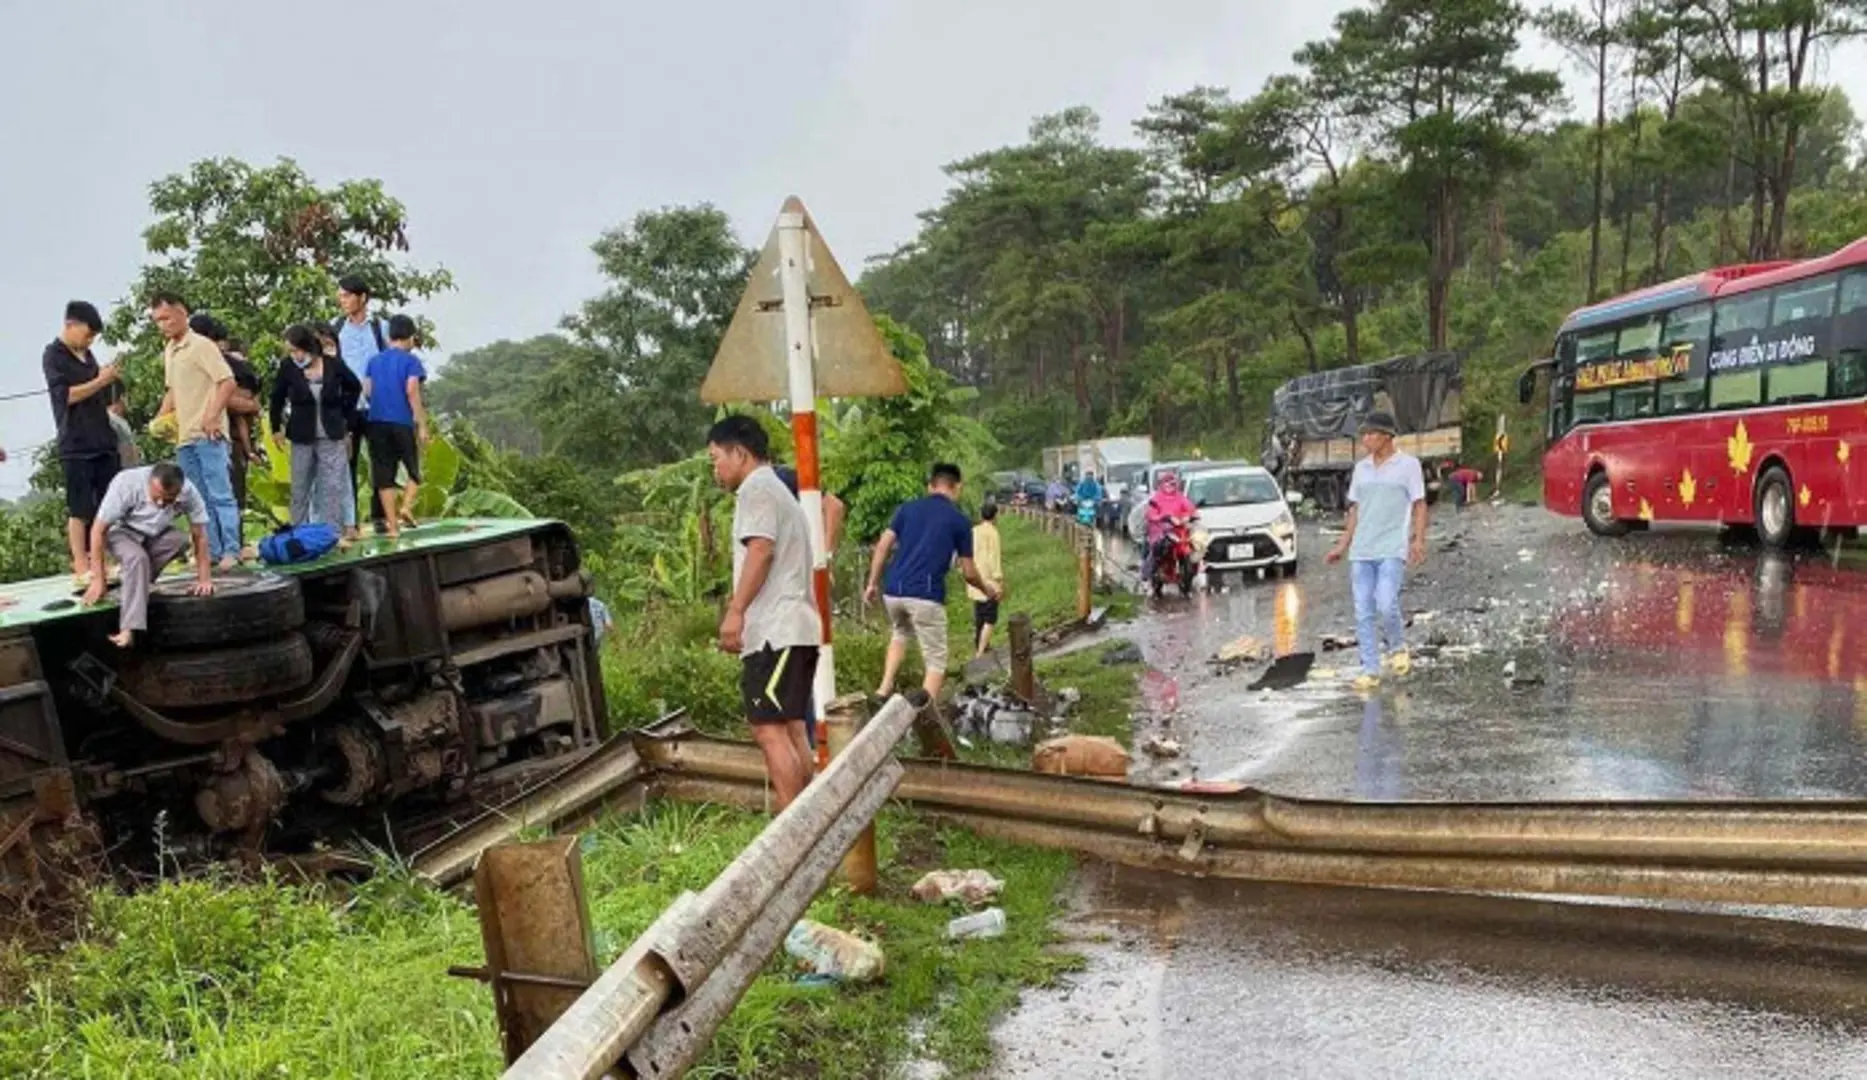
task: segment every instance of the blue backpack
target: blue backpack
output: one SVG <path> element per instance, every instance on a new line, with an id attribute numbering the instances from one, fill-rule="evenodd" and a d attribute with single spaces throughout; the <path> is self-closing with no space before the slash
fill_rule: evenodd
<path id="1" fill-rule="evenodd" d="M 338 527 L 323 523 L 309 523 L 287 528 L 263 539 L 258 546 L 261 560 L 268 565 L 281 565 L 313 561 L 336 547 L 341 534 Z"/>

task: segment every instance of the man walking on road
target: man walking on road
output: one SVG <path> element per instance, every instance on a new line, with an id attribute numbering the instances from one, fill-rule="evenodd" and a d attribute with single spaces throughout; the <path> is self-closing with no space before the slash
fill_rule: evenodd
<path id="1" fill-rule="evenodd" d="M 108 405 L 111 390 L 119 386 L 120 370 L 115 364 L 100 368 L 90 349 L 104 325 L 96 308 L 86 301 L 72 301 L 66 305 L 64 325 L 59 337 L 44 349 L 42 368 L 55 421 L 58 454 L 63 468 L 68 515 L 67 535 L 72 571 L 79 587 L 90 585 L 86 577 L 92 562 L 87 543 L 97 509 L 121 463 Z"/>
<path id="2" fill-rule="evenodd" d="M 1384 666 L 1398 677 L 1411 671 L 1399 599 L 1408 562 L 1417 567 L 1424 561 L 1427 518 L 1423 472 L 1418 460 L 1395 447 L 1396 426 L 1392 415 L 1373 411 L 1364 420 L 1359 431 L 1366 455 L 1355 464 L 1348 495 L 1349 510 L 1343 534 L 1325 557 L 1332 565 L 1347 555 L 1350 561 L 1361 673 L 1354 683 L 1357 690 L 1368 691 L 1378 687 L 1383 665 L 1378 634 L 1384 632 L 1389 649 Z"/>
<path id="3" fill-rule="evenodd" d="M 718 421 L 708 434 L 708 451 L 718 483 L 735 494 L 733 533 L 734 589 L 718 631 L 720 649 L 742 657 L 741 687 L 747 718 L 763 755 L 778 812 L 790 804 L 811 780 L 813 759 L 806 740 L 805 721 L 817 664 L 821 624 L 813 596 L 813 570 L 808 523 L 801 506 L 770 466 L 768 436 L 754 418 L 737 414 Z"/>
<path id="4" fill-rule="evenodd" d="M 148 600 L 152 583 L 191 540 L 172 526 L 179 513 L 189 518 L 196 573 L 193 595 L 204 596 L 214 593 L 205 522 L 211 517 L 202 497 L 175 464 L 165 463 L 118 472 L 101 502 L 91 533 L 91 582 L 82 600 L 85 606 L 95 605 L 106 591 L 102 552 L 108 548 L 121 567 L 119 631 L 109 639 L 119 648 L 129 648 L 135 634 L 146 630 Z"/>
<path id="5" fill-rule="evenodd" d="M 164 360 L 167 391 L 157 416 L 173 415 L 177 426 L 178 459 L 182 470 L 205 502 L 210 556 L 225 570 L 237 566 L 240 549 L 240 508 L 233 494 L 227 406 L 236 389 L 233 372 L 216 345 L 190 329 L 188 306 L 175 294 L 160 291 L 151 298 L 150 314 L 166 340 Z"/>
<path id="6" fill-rule="evenodd" d="M 995 601 L 999 596 L 998 586 L 983 577 L 975 565 L 971 523 L 956 504 L 963 484 L 959 466 L 944 463 L 933 466 L 927 496 L 900 506 L 875 548 L 864 599 L 873 604 L 879 589 L 893 629 L 877 697 L 890 697 L 910 640 L 918 641 L 925 669 L 923 685 L 931 702 L 937 700 L 945 679 L 948 656 L 946 609 L 946 578 L 956 558 L 965 581 Z M 891 565 L 888 558 L 897 546 L 901 549 Z"/>

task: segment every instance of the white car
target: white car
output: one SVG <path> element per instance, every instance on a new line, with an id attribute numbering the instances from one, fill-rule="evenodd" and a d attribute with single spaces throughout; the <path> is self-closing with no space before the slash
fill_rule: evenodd
<path id="1" fill-rule="evenodd" d="M 1255 465 L 1227 465 L 1196 470 L 1185 476 L 1184 492 L 1198 509 L 1193 538 L 1209 575 L 1232 570 L 1278 572 L 1289 578 L 1297 572 L 1296 523 L 1285 495 L 1270 472 Z"/>

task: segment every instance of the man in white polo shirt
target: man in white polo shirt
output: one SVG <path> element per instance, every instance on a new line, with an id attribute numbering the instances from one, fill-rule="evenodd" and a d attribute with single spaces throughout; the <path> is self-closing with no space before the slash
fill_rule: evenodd
<path id="1" fill-rule="evenodd" d="M 1383 665 L 1379 634 L 1384 633 L 1388 649 L 1384 667 L 1399 677 L 1411 671 L 1399 599 L 1408 563 L 1418 567 L 1424 560 L 1427 517 L 1423 472 L 1419 461 L 1395 447 L 1395 419 L 1386 412 L 1372 412 L 1364 419 L 1359 432 L 1366 455 L 1355 464 L 1348 496 L 1350 507 L 1343 534 L 1326 556 L 1328 563 L 1338 563 L 1346 553 L 1350 561 L 1361 670 L 1355 689 L 1368 692 L 1378 687 Z"/>

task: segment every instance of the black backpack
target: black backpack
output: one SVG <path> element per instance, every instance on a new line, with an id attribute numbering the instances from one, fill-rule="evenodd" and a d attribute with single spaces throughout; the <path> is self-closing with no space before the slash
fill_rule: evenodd
<path id="1" fill-rule="evenodd" d="M 371 329 L 379 352 L 387 350 L 388 345 L 381 324 L 381 319 L 377 317 L 369 317 L 368 324 Z M 346 322 L 346 318 L 340 316 L 330 325 L 333 334 L 338 336 L 340 343 L 342 329 Z"/>

